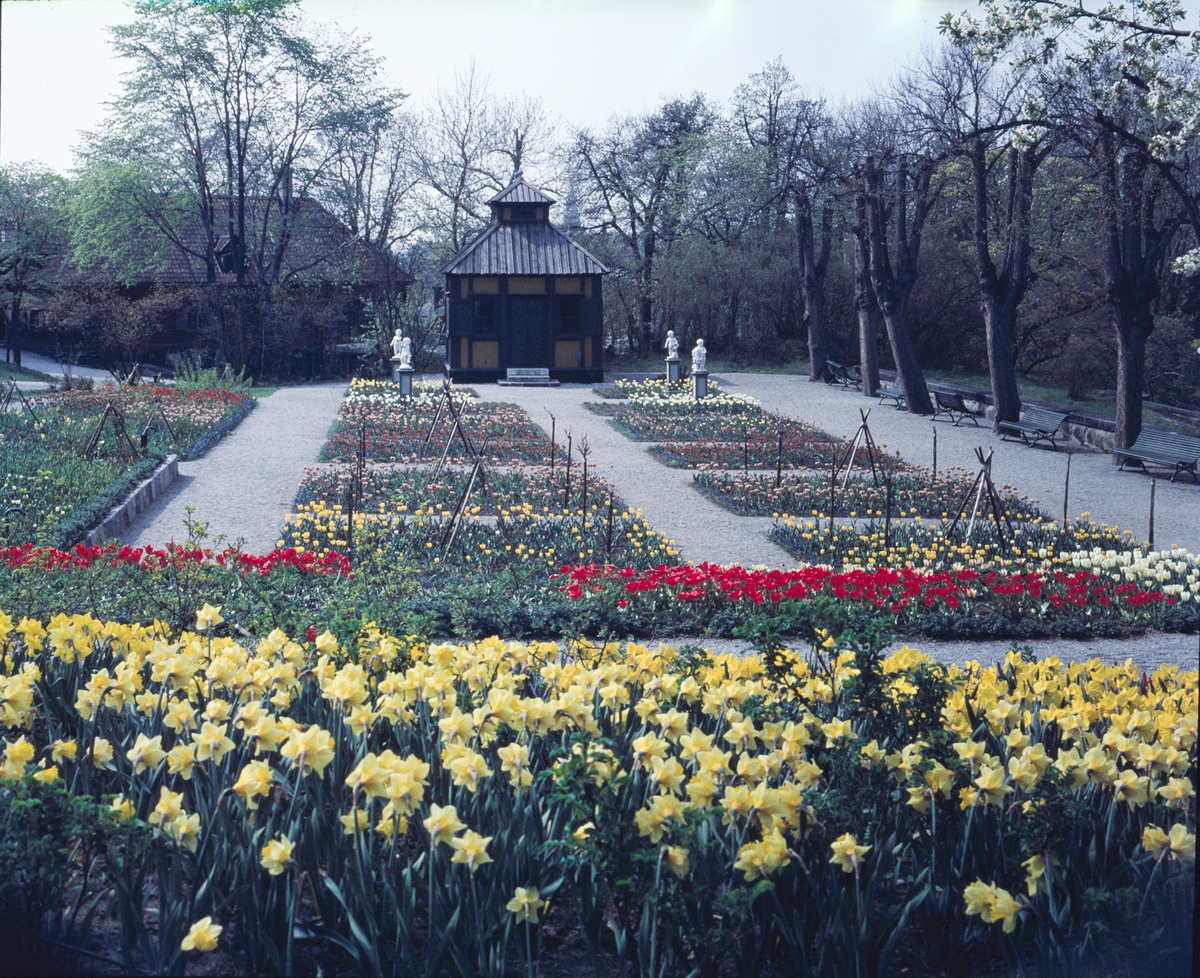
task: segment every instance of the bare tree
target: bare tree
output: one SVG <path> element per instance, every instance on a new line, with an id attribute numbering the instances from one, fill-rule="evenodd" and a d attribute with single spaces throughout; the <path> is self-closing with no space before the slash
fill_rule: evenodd
<path id="1" fill-rule="evenodd" d="M 928 155 L 914 152 L 894 151 L 880 159 L 869 152 L 862 161 L 862 178 L 864 182 L 870 278 L 877 302 L 885 324 L 894 360 L 909 411 L 916 414 L 931 414 L 933 409 L 927 386 L 915 350 L 908 321 L 909 300 L 918 278 L 921 235 L 936 196 L 931 184 L 937 162 Z"/>
<path id="2" fill-rule="evenodd" d="M 638 283 L 635 313 L 636 343 L 649 348 L 655 343 L 654 301 L 656 282 L 656 262 L 660 241 L 669 244 L 680 231 L 689 188 L 700 156 L 699 149 L 713 126 L 713 114 L 702 94 L 687 100 L 670 100 L 656 112 L 642 118 L 630 117 L 613 121 L 601 135 L 577 129 L 568 148 L 568 169 L 579 190 L 581 217 L 587 230 L 615 235 L 621 243 L 628 267 Z"/>
<path id="3" fill-rule="evenodd" d="M 424 182 L 430 192 L 427 202 L 435 215 L 436 228 L 448 241 L 452 251 L 458 251 L 489 219 L 486 201 L 509 184 L 517 172 L 546 162 L 553 133 L 539 99 L 501 99 L 494 93 L 489 75 L 480 74 L 473 59 L 466 71 L 455 75 L 453 88 L 439 89 L 421 122 L 423 137 L 415 144 Z"/>
<path id="4" fill-rule="evenodd" d="M 969 162 L 972 194 L 972 234 L 997 432 L 1002 422 L 1018 420 L 1021 406 L 1016 377 L 1017 310 L 1037 276 L 1031 272 L 1031 212 L 1034 173 L 1054 147 L 1046 120 L 1030 117 L 1028 72 L 979 55 L 966 45 L 942 48 L 925 58 L 901 85 L 897 96 L 922 137 Z M 1002 242 L 998 265 L 993 256 L 992 233 Z M 993 206 L 992 198 L 997 188 L 1003 196 L 999 206 Z"/>

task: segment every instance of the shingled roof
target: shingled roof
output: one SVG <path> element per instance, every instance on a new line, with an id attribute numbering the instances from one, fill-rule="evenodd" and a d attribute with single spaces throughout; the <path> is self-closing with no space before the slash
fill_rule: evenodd
<path id="1" fill-rule="evenodd" d="M 498 216 L 503 209 L 498 205 L 521 203 L 552 205 L 555 200 L 529 184 L 518 174 L 513 183 L 490 201 L 494 218 L 475 240 L 460 250 L 442 270 L 442 274 L 465 275 L 571 275 L 604 274 L 609 270 L 592 255 L 545 219 L 500 220 Z"/>
<path id="2" fill-rule="evenodd" d="M 368 284 L 381 276 L 380 253 L 350 232 L 346 226 L 318 202 L 304 198 L 294 201 L 295 217 L 280 276 L 281 281 L 289 280 L 304 284 Z M 137 283 L 166 285 L 186 285 L 203 283 L 206 279 L 206 264 L 201 257 L 206 249 L 206 236 L 199 217 L 194 217 L 179 231 L 183 248 L 172 246 L 162 263 L 146 260 L 147 269 L 135 274 Z M 277 201 L 252 198 L 246 200 L 246 223 L 251 250 L 257 243 L 251 235 L 260 233 L 264 207 L 277 207 Z M 216 252 L 228 245 L 228 237 L 219 233 L 228 223 L 218 221 Z M 235 281 L 235 274 L 218 269 L 217 282 Z M 253 282 L 257 278 L 252 259 L 248 258 L 247 279 Z M 218 199 L 218 211 L 224 207 L 224 199 Z"/>
<path id="3" fill-rule="evenodd" d="M 513 182 L 489 201 L 489 204 L 542 203 L 552 205 L 557 201 L 526 182 L 519 171 L 515 176 Z"/>

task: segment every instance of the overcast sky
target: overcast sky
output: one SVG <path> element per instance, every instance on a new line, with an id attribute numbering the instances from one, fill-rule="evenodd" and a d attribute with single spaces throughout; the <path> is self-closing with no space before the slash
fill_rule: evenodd
<path id="1" fill-rule="evenodd" d="M 474 59 L 498 93 L 540 96 L 550 117 L 566 124 L 600 126 L 611 116 L 650 110 L 665 97 L 702 91 L 723 102 L 747 76 L 780 55 L 806 89 L 837 101 L 869 93 L 872 85 L 882 85 L 924 45 L 938 43 L 937 23 L 944 13 L 975 5 L 969 0 L 302 0 L 302 10 L 311 21 L 332 21 L 369 39 L 392 82 L 411 94 L 410 104 L 419 105 Z M 132 19 L 124 0 L 2 0 L 0 10 L 0 163 L 37 161 L 63 171 L 71 167 L 80 131 L 99 128 L 107 111 L 104 103 L 116 93 L 124 63 L 112 57 L 106 27 Z"/>

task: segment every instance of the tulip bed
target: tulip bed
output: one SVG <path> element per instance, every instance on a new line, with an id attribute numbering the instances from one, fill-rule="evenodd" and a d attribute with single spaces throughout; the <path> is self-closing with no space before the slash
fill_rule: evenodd
<path id="1" fill-rule="evenodd" d="M 827 566 L 803 566 L 795 570 L 751 570 L 713 565 L 664 565 L 644 570 L 607 564 L 564 565 L 558 569 L 559 588 L 572 600 L 618 608 L 632 622 L 644 623 L 667 618 L 689 621 L 699 631 L 709 622 L 741 613 L 744 621 L 763 616 L 780 634 L 807 630 L 816 616 L 831 612 L 837 620 L 884 617 L 906 631 L 942 634 L 994 634 L 1009 636 L 1098 633 L 1119 634 L 1131 629 L 1195 630 L 1200 627 L 1200 563 L 1194 555 L 1176 551 L 1134 555 L 1096 552 L 1054 553 L 1020 563 L 982 559 L 942 564 L 921 561 L 835 570 Z"/>
<path id="2" fill-rule="evenodd" d="M 194 459 L 247 415 L 255 399 L 241 390 L 199 390 L 144 386 L 140 387 L 104 387 L 89 391 L 76 390 L 33 398 L 36 420 L 21 406 L 0 415 L 0 505 L 0 544 L 32 542 L 68 547 L 83 537 L 123 496 L 154 470 L 168 451 Z M 109 419 L 90 459 L 83 454 L 109 402 L 120 412 L 132 445 Z M 148 422 L 155 418 L 156 405 L 160 404 L 172 431 L 170 435 L 159 420 L 148 432 L 144 448 L 139 439 Z"/>
<path id="3" fill-rule="evenodd" d="M 583 499 L 582 467 L 577 459 L 574 463 L 568 488 L 565 467 L 561 460 L 553 471 L 547 466 L 517 465 L 486 473 L 487 492 L 478 480 L 472 489 L 471 504 L 476 514 L 493 516 L 500 510 L 529 505 L 542 512 L 595 504 L 605 506 L 616 491 L 609 482 L 595 474 L 594 468 L 588 473 L 587 500 Z M 368 464 L 364 470 L 359 507 L 364 511 L 413 513 L 432 508 L 436 515 L 453 510 L 467 487 L 471 471 L 447 466 L 435 475 L 430 468 L 398 468 Z M 296 498 L 299 503 L 321 500 L 345 500 L 357 485 L 353 467 L 327 467 L 307 469 Z M 625 509 L 618 500 L 616 508 Z"/>
<path id="4" fill-rule="evenodd" d="M 321 459 L 346 461 L 356 458 L 365 447 L 365 458 L 377 462 L 436 463 L 442 456 L 453 429 L 453 421 L 447 410 L 437 415 L 441 386 L 417 388 L 413 398 L 401 398 L 392 384 L 356 379 L 351 385 L 329 439 L 322 450 Z M 470 439 L 490 464 L 547 464 L 552 447 L 544 431 L 530 420 L 526 412 L 515 405 L 477 401 L 460 391 L 454 395 Z M 462 462 L 470 456 L 456 434 L 447 457 Z"/>
<path id="5" fill-rule="evenodd" d="M 834 484 L 829 475 L 781 474 L 778 487 L 774 475 L 753 473 L 725 473 L 721 475 L 705 472 L 693 477 L 695 489 L 727 508 L 742 515 L 761 516 L 789 513 L 829 512 L 832 502 L 835 517 L 858 517 L 883 516 L 887 499 L 884 481 L 857 475 L 844 483 L 840 477 Z M 947 471 L 935 483 L 925 470 L 911 470 L 897 474 L 893 479 L 892 518 L 937 517 L 954 513 L 966 498 L 968 513 L 975 496 L 966 497 L 974 482 L 974 474 L 961 469 Z M 1024 520 L 1036 511 L 1028 497 L 1019 495 L 1015 486 L 997 486 L 1001 501 L 1016 519 Z"/>
<path id="6" fill-rule="evenodd" d="M 0 717 L 6 730 L 0 785 L 4 879 L 39 880 L 39 901 L 22 907 L 26 954 L 61 967 L 75 947 L 127 973 L 205 972 L 490 976 L 572 973 L 590 963 L 602 974 L 824 976 L 975 973 L 1080 974 L 1186 974 L 1194 892 L 1198 674 L 1028 660 L 1015 651 L 995 667 L 946 667 L 907 647 L 883 659 L 863 637 L 820 635 L 801 653 L 773 647 L 745 659 L 663 647 L 507 642 L 432 645 L 367 627 L 342 644 L 330 632 L 230 634 L 220 607 L 202 606 L 187 632 L 66 615 L 46 621 L 1 617 Z"/>

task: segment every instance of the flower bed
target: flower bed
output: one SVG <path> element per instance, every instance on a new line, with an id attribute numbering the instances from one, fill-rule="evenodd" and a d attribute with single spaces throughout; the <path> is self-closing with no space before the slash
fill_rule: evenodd
<path id="1" fill-rule="evenodd" d="M 434 427 L 441 387 L 422 390 L 409 399 L 400 397 L 394 385 L 356 379 L 351 385 L 337 421 L 321 453 L 322 460 L 351 460 L 365 447 L 365 458 L 379 462 L 436 463 L 442 456 L 453 428 L 453 420 L 445 410 Z M 517 405 L 474 401 L 459 392 L 455 398 L 462 411 L 464 428 L 478 451 L 487 439 L 486 458 L 492 464 L 546 464 L 550 458 L 549 436 Z M 447 457 L 460 461 L 470 458 L 461 440 L 456 434 Z"/>
<path id="2" fill-rule="evenodd" d="M 530 505 L 538 512 L 593 505 L 606 506 L 610 498 L 616 498 L 614 487 L 591 469 L 588 474 L 587 499 L 583 499 L 582 464 L 574 459 L 568 493 L 565 464 L 561 458 L 553 471 L 547 466 L 520 465 L 486 473 L 488 493 L 478 479 L 472 490 L 471 503 L 476 515 L 494 516 L 500 510 Z M 360 507 L 363 511 L 410 512 L 432 508 L 437 512 L 454 509 L 469 481 L 470 471 L 447 467 L 435 476 L 431 469 L 379 467 L 368 463 L 363 473 Z M 296 497 L 298 504 L 319 500 L 345 500 L 356 483 L 353 467 L 307 468 Z M 618 498 L 615 504 L 620 511 L 625 508 Z"/>
<path id="3" fill-rule="evenodd" d="M 450 545 L 451 508 L 401 506 L 391 511 L 354 513 L 353 540 L 348 535 L 348 516 L 342 505 L 318 500 L 301 504 L 287 517 L 282 544 L 317 553 L 321 557 L 350 549 L 374 554 L 376 562 L 423 571 L 459 568 L 482 574 L 493 574 L 514 564 L 533 562 L 539 567 L 556 566 L 564 559 L 588 560 L 616 554 L 640 567 L 678 558 L 672 542 L 651 528 L 640 512 L 616 507 L 611 512 L 597 500 L 586 510 L 543 507 L 539 510 L 529 503 L 498 509 L 496 517 L 488 519 L 478 504 L 469 507 Z"/>
<path id="4" fill-rule="evenodd" d="M 785 469 L 800 468 L 830 470 L 835 459 L 842 460 L 850 444 L 805 425 L 798 425 L 785 430 L 781 456 L 777 429 L 750 430 L 746 436 L 730 440 L 693 440 L 660 442 L 650 446 L 648 452 L 671 466 L 703 470 L 741 469 L 775 469 L 780 461 Z M 904 467 L 899 454 L 888 454 L 881 447 L 875 454 L 875 464 L 887 471 L 900 471 Z M 866 449 L 861 449 L 855 456 L 854 466 L 859 469 L 871 469 Z"/>
<path id="5" fill-rule="evenodd" d="M 5 511 L 0 527 L 0 544 L 31 541 L 65 547 L 81 539 L 133 486 L 150 474 L 166 453 L 175 452 L 185 459 L 195 457 L 244 418 L 255 402 L 246 392 L 226 390 L 190 390 L 145 386 L 129 388 L 104 387 L 89 391 L 77 390 L 34 398 L 35 422 L 23 408 L 0 415 L 0 459 L 4 472 L 0 492 Z M 89 459 L 83 454 L 110 400 L 123 417 L 128 441 L 109 419 Z M 156 418 L 156 404 L 161 406 L 171 428 L 170 435 L 160 422 L 151 425 L 144 447 L 139 439 L 148 422 Z"/>
<path id="6" fill-rule="evenodd" d="M 732 415 L 698 412 L 690 415 L 621 407 L 612 412 L 613 426 L 635 440 L 664 441 L 714 440 L 742 443 L 747 437 L 775 439 L 782 430 L 786 438 L 805 438 L 823 441 L 829 445 L 837 444 L 844 451 L 848 444 L 827 435 L 814 426 L 776 415 L 763 413 L 736 414 Z"/>
<path id="7" fill-rule="evenodd" d="M 693 477 L 693 485 L 703 494 L 726 508 L 743 515 L 764 516 L 785 513 L 830 512 L 831 498 L 836 506 L 836 517 L 866 517 L 883 515 L 886 502 L 886 488 L 883 482 L 856 475 L 843 485 L 841 477 L 832 488 L 829 475 L 802 475 L 790 472 L 782 474 L 778 487 L 773 474 L 726 473 L 720 476 L 705 471 Z M 920 516 L 937 517 L 954 513 L 973 486 L 975 475 L 962 470 L 949 470 L 936 483 L 929 480 L 926 470 L 912 470 L 895 475 L 893 481 L 892 518 Z M 1014 486 L 997 487 L 1001 500 L 1014 517 L 1024 520 L 1037 513 L 1028 497 L 1019 496 Z M 967 500 L 968 512 L 974 497 Z"/>
<path id="8" fill-rule="evenodd" d="M 1133 565 L 1122 565 L 1122 574 L 1081 567 L 1093 560 L 1088 554 L 1066 554 L 1026 568 L 964 567 L 937 569 L 912 566 L 889 566 L 835 570 L 827 566 L 808 566 L 793 570 L 748 570 L 738 566 L 698 565 L 662 565 L 644 570 L 591 563 L 559 567 L 560 589 L 570 598 L 620 608 L 632 617 L 683 615 L 700 624 L 739 605 L 761 606 L 780 619 L 795 618 L 796 624 L 780 623 L 786 629 L 807 619 L 794 603 L 830 601 L 884 614 L 900 625 L 935 616 L 974 618 L 989 616 L 1011 623 L 1043 621 L 1049 627 L 1061 615 L 1095 628 L 1102 623 L 1161 625 L 1179 621 L 1192 628 L 1200 627 L 1200 564 L 1194 556 L 1175 551 L 1156 556 L 1140 574 Z M 1178 609 L 1179 615 L 1162 613 Z"/>
<path id="9" fill-rule="evenodd" d="M 750 396 L 727 392 L 714 380 L 710 378 L 707 388 L 707 396 L 699 401 L 695 400 L 690 379 L 672 384 L 664 380 L 617 380 L 614 385 L 617 391 L 627 399 L 631 408 L 663 413 L 680 413 L 686 415 L 698 413 L 719 413 L 740 415 L 753 414 L 761 411 L 761 402 Z"/>
<path id="10" fill-rule="evenodd" d="M 91 869 L 58 894 L 61 908 L 106 893 L 111 953 L 126 972 L 182 970 L 191 958 L 214 953 L 211 969 L 259 974 L 301 971 L 497 973 L 547 962 L 547 923 L 576 931 L 592 960 L 660 975 L 832 973 L 941 975 L 1004 956 L 1012 965 L 1118 970 L 1156 955 L 1165 963 L 1186 961 L 1194 886 L 1198 674 L 1165 667 L 1148 677 L 1120 667 L 1025 661 L 1015 652 L 997 667 L 944 668 L 908 647 L 885 659 L 825 637 L 806 655 L 780 650 L 748 659 L 642 647 L 523 645 L 492 639 L 471 646 L 427 645 L 366 628 L 346 645 L 312 628 L 306 640 L 277 631 L 247 642 L 223 634 L 221 608 L 202 606 L 191 633 L 63 616 L 47 622 L 1 618 L 5 739 L 0 804 L 11 832 L 26 832 L 0 858 L 25 861 L 32 875 L 76 859 Z M 106 811 L 83 837 L 45 837 L 21 815 L 66 793 Z M 54 941 L 87 947 L 94 916 L 66 914 Z M 600 943 L 606 918 L 617 941 Z"/>

